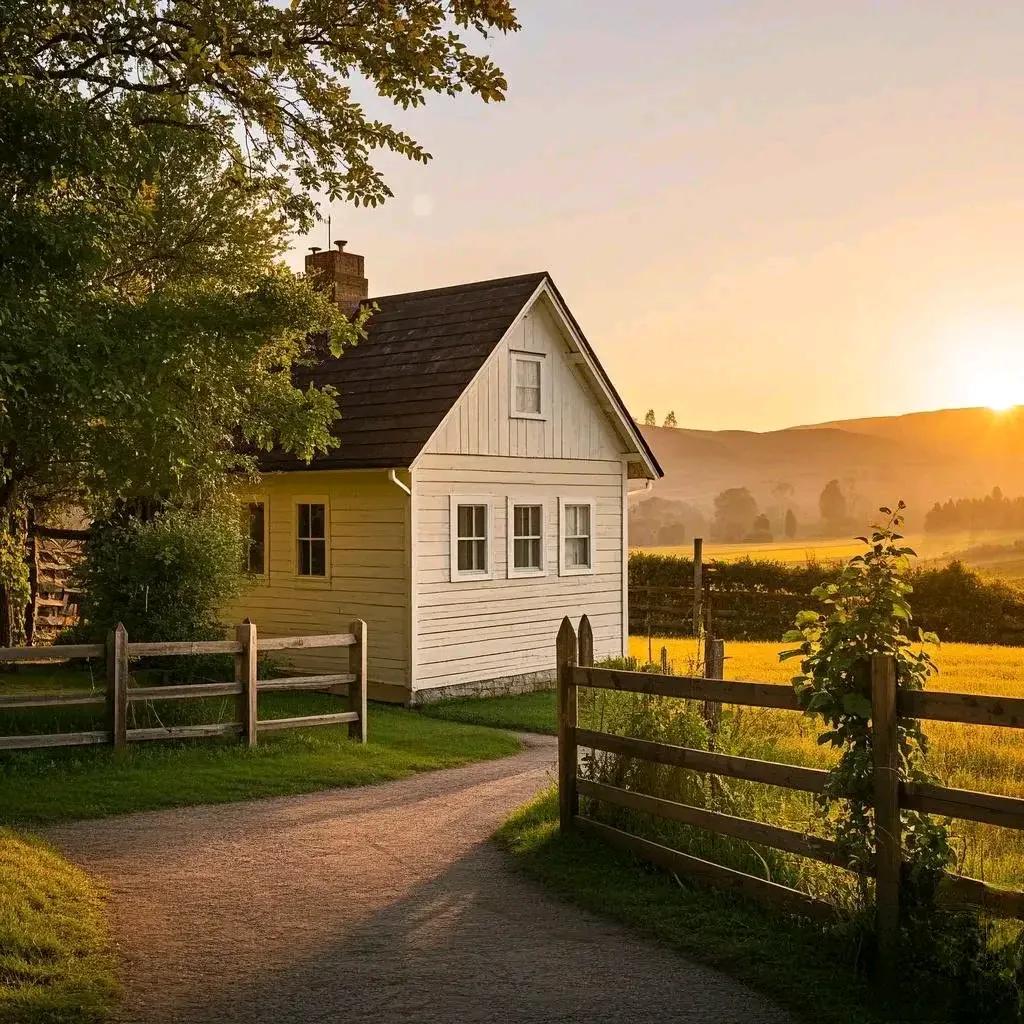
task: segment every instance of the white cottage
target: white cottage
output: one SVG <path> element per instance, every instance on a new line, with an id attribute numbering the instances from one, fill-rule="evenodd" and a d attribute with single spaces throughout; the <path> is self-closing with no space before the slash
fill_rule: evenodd
<path id="1" fill-rule="evenodd" d="M 335 631 L 354 617 L 368 622 L 370 696 L 411 703 L 462 693 L 511 691 L 551 684 L 555 636 L 562 616 L 590 615 L 597 657 L 624 654 L 628 639 L 627 489 L 663 474 L 549 275 L 544 272 L 378 298 L 364 343 L 299 373 L 299 383 L 332 384 L 339 392 L 338 448 L 306 465 L 276 454 L 265 460 L 261 486 L 249 498 L 251 584 L 232 614 L 249 616 L 269 635 Z M 339 248 L 307 256 L 307 272 L 320 275 L 346 310 L 367 299 L 363 258 Z"/>

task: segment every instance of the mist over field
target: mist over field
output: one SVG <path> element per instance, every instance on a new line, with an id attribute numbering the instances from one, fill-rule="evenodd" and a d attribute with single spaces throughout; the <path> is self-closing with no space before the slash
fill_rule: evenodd
<path id="1" fill-rule="evenodd" d="M 907 530 L 917 534 L 925 532 L 925 516 L 936 502 L 988 496 L 997 486 L 1008 499 L 1024 494 L 1024 406 L 1001 412 L 985 408 L 958 409 L 822 423 L 767 432 L 690 430 L 684 427 L 643 426 L 642 431 L 666 473 L 649 490 L 631 496 L 631 526 L 646 515 L 664 524 L 679 516 L 682 528 L 660 538 L 632 530 L 633 541 L 644 546 L 690 543 L 694 534 L 715 537 L 715 498 L 728 489 L 747 489 L 757 505 L 756 513 L 767 516 L 769 529 L 747 536 L 716 539 L 782 544 L 815 538 L 846 537 L 863 530 L 878 506 L 902 499 L 908 503 Z M 832 480 L 838 481 L 845 507 L 843 515 L 828 523 L 823 518 L 820 501 L 823 489 Z M 939 554 L 985 538 L 989 528 L 960 523 L 942 532 L 963 534 L 952 547 L 940 545 Z M 998 543 L 1011 543 L 1024 529 L 1001 530 Z M 658 503 L 642 508 L 652 497 L 687 506 L 659 509 Z M 796 531 L 786 534 L 786 511 L 792 511 Z"/>

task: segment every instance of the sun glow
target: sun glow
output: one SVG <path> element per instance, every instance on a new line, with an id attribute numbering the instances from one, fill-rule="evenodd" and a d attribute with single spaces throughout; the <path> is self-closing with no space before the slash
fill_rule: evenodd
<path id="1" fill-rule="evenodd" d="M 950 390 L 955 391 L 957 404 L 986 407 L 995 412 L 1005 412 L 1024 402 L 1024 324 L 999 324 L 960 333 L 950 345 L 952 381 Z"/>

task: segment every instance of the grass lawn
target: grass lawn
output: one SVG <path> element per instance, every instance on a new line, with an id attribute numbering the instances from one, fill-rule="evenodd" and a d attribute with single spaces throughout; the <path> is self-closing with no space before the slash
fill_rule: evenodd
<path id="1" fill-rule="evenodd" d="M 0 829 L 0 1019 L 6 1024 L 53 1024 L 72 1021 L 84 1024 L 106 1020 L 118 994 L 114 961 L 105 924 L 101 896 L 87 876 L 41 842 Z"/>
<path id="2" fill-rule="evenodd" d="M 0 825 L 42 824 L 173 806 L 234 801 L 385 781 L 414 773 L 510 755 L 521 747 L 517 739 L 507 733 L 429 718 L 399 707 L 371 704 L 369 714 L 369 742 L 365 746 L 349 741 L 345 724 L 264 734 L 253 751 L 230 739 L 135 743 L 119 753 L 105 746 L 0 752 Z M 234 717 L 233 699 L 205 699 L 133 705 L 131 726 L 227 721 Z M 0 714 L 0 734 L 102 728 L 102 708 L 72 708 L 11 711 Z M 340 698 L 315 692 L 267 693 L 259 697 L 260 718 L 294 717 L 340 710 Z M 20 690 L 89 689 L 90 679 L 87 671 L 23 670 L 0 679 L 0 693 Z"/>

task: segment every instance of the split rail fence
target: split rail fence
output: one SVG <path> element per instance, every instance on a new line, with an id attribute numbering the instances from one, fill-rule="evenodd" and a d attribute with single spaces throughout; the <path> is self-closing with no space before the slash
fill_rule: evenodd
<path id="1" fill-rule="evenodd" d="M 0 710 L 105 706 L 107 728 L 88 731 L 0 736 L 0 750 L 112 744 L 116 750 L 138 741 L 238 736 L 249 747 L 255 746 L 261 734 L 279 730 L 348 723 L 350 739 L 367 742 L 367 628 L 362 620 L 353 621 L 346 633 L 284 637 L 258 638 L 256 625 L 247 620 L 236 627 L 234 640 L 185 642 L 130 642 L 123 624 L 110 633 L 105 644 L 58 645 L 46 647 L 0 648 L 0 663 L 63 662 L 81 659 L 106 658 L 106 691 L 102 693 L 65 692 L 0 694 Z M 234 681 L 142 686 L 131 685 L 130 658 L 199 655 L 234 655 Z M 186 700 L 211 697 L 237 697 L 236 721 L 129 729 L 129 709 L 134 702 Z M 312 649 L 316 648 L 347 648 L 346 671 L 332 674 L 287 676 L 262 680 L 257 679 L 258 653 Z M 348 711 L 296 717 L 259 719 L 258 695 L 266 692 L 324 690 L 342 686 L 348 687 Z"/>
<path id="2" fill-rule="evenodd" d="M 584 830 L 663 868 L 742 893 L 784 909 L 823 918 L 835 917 L 833 905 L 797 890 L 665 846 L 580 814 L 580 797 L 621 807 L 849 869 L 835 841 L 790 829 L 656 797 L 579 777 L 579 748 L 812 793 L 822 792 L 828 773 L 824 770 L 671 745 L 579 727 L 577 711 L 577 690 L 587 688 L 701 701 L 707 706 L 728 704 L 802 712 L 793 689 L 780 684 L 722 679 L 722 641 L 707 641 L 718 656 L 707 658 L 708 672 L 703 678 L 593 667 L 593 633 L 585 615 L 577 635 L 566 617 L 557 636 L 559 799 L 561 831 Z M 901 879 L 901 809 L 1024 830 L 1024 799 L 922 783 L 899 783 L 897 771 L 897 721 L 903 717 L 1024 730 L 1024 698 L 931 691 L 908 691 L 898 688 L 893 658 L 877 655 L 870 661 L 877 858 L 868 873 L 875 879 L 878 941 L 883 958 L 893 953 L 898 938 Z M 1024 892 L 998 888 L 978 879 L 947 873 L 940 885 L 938 899 L 944 906 L 977 908 L 997 917 L 1024 918 Z"/>

